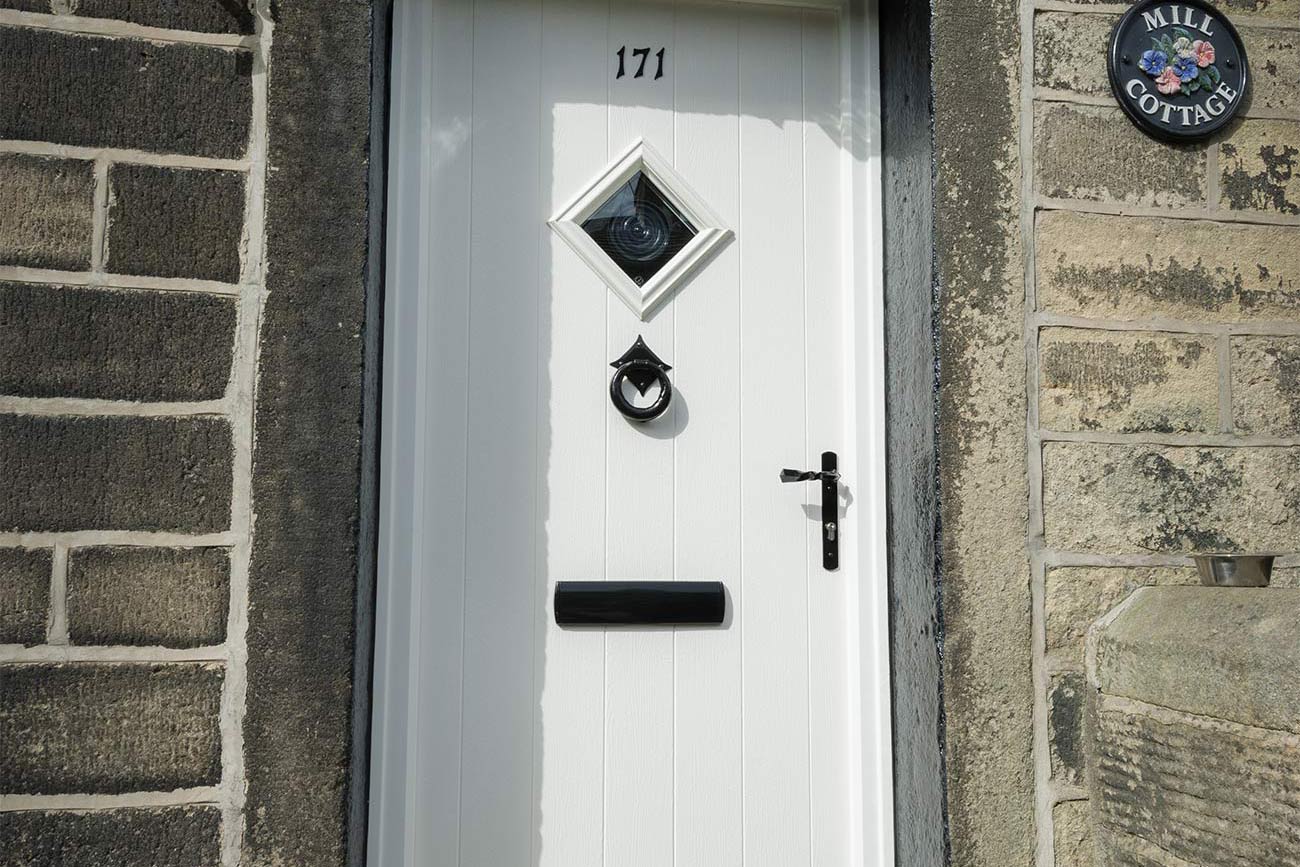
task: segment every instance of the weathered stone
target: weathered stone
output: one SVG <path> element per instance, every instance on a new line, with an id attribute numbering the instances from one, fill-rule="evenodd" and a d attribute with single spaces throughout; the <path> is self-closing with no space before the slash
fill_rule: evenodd
<path id="1" fill-rule="evenodd" d="M 1104 852 L 1117 849 L 1123 858 L 1136 849 L 1128 838 L 1142 839 L 1158 847 L 1155 864 L 1242 867 L 1247 865 L 1300 866 L 1300 804 L 1295 795 L 1295 781 L 1300 778 L 1300 738 L 1292 733 L 1245 726 L 1158 707 L 1150 704 L 1102 695 L 1097 717 L 1092 796 L 1101 822 L 1099 841 Z M 1201 680 L 1191 668 L 1183 672 L 1192 682 Z"/>
<path id="2" fill-rule="evenodd" d="M 1052 11 L 1035 15 L 1035 84 L 1039 87 L 1097 97 L 1109 97 L 1111 93 L 1106 61 L 1111 32 L 1119 15 L 1077 14 Z M 1249 110 L 1293 110 L 1300 106 L 1300 43 L 1296 31 L 1242 26 L 1239 30 L 1250 58 L 1251 85 Z"/>
<path id="3" fill-rule="evenodd" d="M 1300 123 L 1288 121 L 1251 119 L 1237 125 L 1228 138 L 1220 143 L 1221 191 L 1221 205 L 1227 209 L 1270 212 L 1291 215 L 1300 214 Z M 1293 90 L 1296 86 L 1293 81 L 1290 86 Z"/>
<path id="4" fill-rule="evenodd" d="M 0 775 L 5 792 L 16 794 L 156 792 L 219 783 L 221 740 L 218 723 L 223 670 L 210 664 L 62 664 L 7 665 L 0 670 Z"/>
<path id="5" fill-rule="evenodd" d="M 232 283 L 238 280 L 240 269 L 240 242 L 244 217 L 245 174 L 237 172 L 116 164 L 109 176 L 110 199 L 106 251 L 106 270 L 117 273 L 208 279 Z"/>
<path id="6" fill-rule="evenodd" d="M 1078 14 L 1055 12 L 1041 12 L 1035 15 L 1034 50 L 1034 82 L 1037 87 L 1094 95 L 1107 95 L 1111 93 L 1105 61 L 1111 32 L 1118 15 Z"/>
<path id="7" fill-rule="evenodd" d="M 252 52 L 242 50 L 71 34 L 44 29 L 0 27 L 0 138 L 45 141 L 71 145 L 120 147 L 158 152 L 233 158 L 242 156 L 248 148 L 251 113 Z"/>
<path id="8" fill-rule="evenodd" d="M 51 12 L 51 6 L 52 0 L 0 0 L 0 8 L 12 9 L 20 11 L 47 13 Z"/>
<path id="9" fill-rule="evenodd" d="M 10 548 L 0 549 L 0 644 L 37 645 L 45 642 L 48 616 L 52 561 L 50 550 Z"/>
<path id="10" fill-rule="evenodd" d="M 96 17 L 116 19 L 149 26 L 195 31 L 240 34 L 250 34 L 254 32 L 255 19 L 248 0 L 71 0 L 77 15 L 84 17 Z"/>
<path id="11" fill-rule="evenodd" d="M 1057 442 L 1044 445 L 1044 515 L 1046 543 L 1053 549 L 1117 553 L 1142 551 L 1291 550 L 1300 531 L 1300 448 L 1261 448 L 1249 449 L 1070 443 Z"/>
<path id="12" fill-rule="evenodd" d="M 1271 575 L 1270 586 L 1278 588 L 1300 588 L 1300 568 L 1294 567 L 1275 567 Z"/>
<path id="13" fill-rule="evenodd" d="M 234 299 L 194 293 L 112 290 L 0 282 L 0 394 L 34 397 L 77 397 L 148 401 L 193 401 L 219 399 L 224 395 L 230 375 L 236 314 Z"/>
<path id="14" fill-rule="evenodd" d="M 1140 586 L 1157 585 L 1193 584 L 1198 580 L 1195 570 L 1190 568 L 1154 567 L 1090 567 L 1054 567 L 1047 571 L 1045 582 L 1045 618 L 1047 651 L 1067 654 L 1082 666 L 1084 637 L 1090 625 Z"/>
<path id="15" fill-rule="evenodd" d="M 89 812 L 23 811 L 0 812 L 0 867 L 217 867 L 220 863 L 220 810 L 209 806 L 115 809 Z"/>
<path id="16" fill-rule="evenodd" d="M 85 270 L 90 264 L 94 183 L 92 164 L 86 161 L 49 158 L 22 154 L 0 154 L 0 264 L 68 270 Z"/>
<path id="17" fill-rule="evenodd" d="M 104 529 L 192 532 L 215 532 L 228 528 L 230 519 L 232 446 L 227 420 L 207 417 L 163 418 L 22 416 L 0 415 L 0 500 L 0 528 L 6 531 L 41 531 Z"/>
<path id="18" fill-rule="evenodd" d="M 314 867 L 346 867 L 350 842 L 356 844 L 349 813 L 367 797 L 358 763 L 353 690 L 368 688 L 357 615 L 373 560 L 366 534 L 369 512 L 362 477 L 372 454 L 362 436 L 375 428 L 362 394 L 379 365 L 365 360 L 364 332 L 379 316 L 366 306 L 384 251 L 371 204 L 382 199 L 383 179 L 371 129 L 383 136 L 383 98 L 372 101 L 372 40 L 384 40 L 382 5 L 365 0 L 338 0 L 326 3 L 276 3 L 273 73 L 269 78 L 266 240 L 270 258 L 259 358 L 253 488 L 257 520 L 249 574 L 248 691 L 244 738 L 247 775 L 244 862 L 271 866 L 287 860 Z"/>
<path id="19" fill-rule="evenodd" d="M 72 550 L 68 563 L 68 623 L 70 642 L 76 645 L 142 645 L 186 648 L 220 644 L 224 641 L 229 602 L 230 559 L 225 548 L 156 548 L 102 547 Z"/>
<path id="20" fill-rule="evenodd" d="M 1084 774 L 1083 707 L 1086 684 L 1084 674 L 1080 672 L 1071 672 L 1052 677 L 1048 693 L 1048 733 L 1051 775 L 1053 780 L 1071 785 L 1081 785 Z"/>
<path id="21" fill-rule="evenodd" d="M 1038 216 L 1036 274 L 1038 299 L 1042 308 L 1057 313 L 1103 319 L 1137 319 L 1153 315 L 1205 321 L 1293 320 L 1300 316 L 1300 233 L 1297 227 L 1218 223 L 1207 221 L 1123 217 L 1050 211 Z"/>
<path id="22" fill-rule="evenodd" d="M 1123 203 L 1167 207 L 1200 205 L 1204 202 L 1206 177 L 1206 154 L 1203 146 L 1156 146 L 1124 117 L 1119 108 L 1046 102 L 1036 109 L 1034 139 L 1036 188 L 1040 194 L 1051 198 Z"/>
<path id="23" fill-rule="evenodd" d="M 1264 728 L 1300 732 L 1300 590 L 1277 588 L 1222 588 L 1198 587 L 1150 587 L 1138 589 L 1112 621 L 1091 635 L 1089 678 L 1107 696 L 1122 696 L 1173 709 Z"/>
<path id="24" fill-rule="evenodd" d="M 1139 589 L 1124 606 L 1090 633 L 1088 726 L 1090 773 L 1100 864 L 1122 864 L 1296 867 L 1300 861 L 1300 804 L 1295 787 L 1300 769 L 1300 590 L 1186 587 Z"/>
<path id="25" fill-rule="evenodd" d="M 1266 18 L 1282 21 L 1295 20 L 1300 14 L 1300 0 L 1208 0 L 1210 5 L 1220 9 L 1232 17 L 1234 21 L 1250 20 L 1252 18 Z M 1114 5 L 1112 0 L 1072 0 L 1073 5 L 1085 6 L 1099 4 Z"/>
<path id="26" fill-rule="evenodd" d="M 1182 432 L 1218 431 L 1218 375 L 1213 337 L 1130 331 L 1103 331 L 1068 328 L 1045 328 L 1040 333 L 1040 423 L 1046 429 L 1066 431 L 1079 430 Z"/>
<path id="27" fill-rule="evenodd" d="M 1054 806 L 1053 813 L 1055 867 L 1095 867 L 1095 861 L 1092 831 L 1090 824 L 1090 809 L 1088 801 L 1065 801 Z"/>
<path id="28" fill-rule="evenodd" d="M 1237 337 L 1232 340 L 1232 383 L 1233 421 L 1236 430 L 1241 433 L 1292 436 L 1300 434 L 1300 337 Z"/>
<path id="29" fill-rule="evenodd" d="M 1300 31 L 1265 28 L 1241 27 L 1240 32 L 1247 48 L 1250 76 L 1249 111 L 1264 110 L 1300 112 Z M 1294 145 L 1300 144 L 1293 134 L 1287 141 Z M 1293 21 L 1300 20 L 1300 10 L 1293 15 Z"/>

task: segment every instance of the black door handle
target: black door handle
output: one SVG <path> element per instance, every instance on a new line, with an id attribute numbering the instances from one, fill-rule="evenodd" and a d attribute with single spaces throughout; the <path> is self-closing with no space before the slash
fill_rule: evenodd
<path id="1" fill-rule="evenodd" d="M 786 468 L 781 470 L 780 479 L 782 483 L 821 481 L 822 503 L 823 568 L 829 571 L 838 569 L 839 540 L 838 513 L 838 489 L 839 475 L 837 456 L 835 452 L 827 451 L 822 454 L 822 467 L 820 471 L 803 471 Z"/>

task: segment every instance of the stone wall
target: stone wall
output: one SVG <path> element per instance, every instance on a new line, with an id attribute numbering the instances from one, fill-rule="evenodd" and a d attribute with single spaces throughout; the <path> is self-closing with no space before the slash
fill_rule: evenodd
<path id="1" fill-rule="evenodd" d="M 938 0 L 935 6 L 936 214 L 939 269 L 940 428 L 946 737 L 953 864 L 1079 867 L 1093 863 L 1083 750 L 1083 639 L 1088 624 L 1142 585 L 1194 583 L 1186 552 L 1218 548 L 1295 550 L 1300 506 L 1300 171 L 1300 5 L 1292 0 L 1228 0 L 1225 7 L 1245 37 L 1255 80 L 1242 118 L 1205 146 L 1166 146 L 1140 135 L 1115 105 L 1106 82 L 1105 51 L 1110 28 L 1126 6 L 1087 2 Z M 1294 583 L 1294 571 L 1283 567 L 1278 583 Z"/>
<path id="2" fill-rule="evenodd" d="M 1238 865 L 1300 866 L 1300 805 L 1295 798 L 1300 762 L 1300 590 L 1153 587 L 1140 589 L 1089 632 L 1085 725 L 1097 864 L 1112 867 L 1234 867 Z"/>
<path id="3" fill-rule="evenodd" d="M 1300 67 L 1300 5 L 1284 0 L 1226 4 L 1245 41 L 1254 81 L 1241 119 L 1205 146 L 1160 145 L 1137 132 L 1115 106 L 1106 82 L 1105 47 L 1119 8 L 1039 1 L 1032 10 L 1032 42 L 1023 53 L 1022 148 L 1033 175 L 1026 179 L 1025 225 L 1031 500 L 1029 550 L 1033 569 L 1036 805 L 1040 865 L 1071 867 L 1093 864 L 1084 783 L 1082 640 L 1087 625 L 1139 586 L 1195 582 L 1183 553 L 1195 550 L 1295 550 L 1300 528 L 1300 384 L 1289 360 L 1300 352 Z"/>
<path id="4" fill-rule="evenodd" d="M 0 480 L 0 864 L 5 867 L 343 864 L 351 844 L 355 598 L 359 559 L 363 325 L 370 243 L 371 5 L 365 1 L 273 5 L 267 0 L 0 0 Z"/>

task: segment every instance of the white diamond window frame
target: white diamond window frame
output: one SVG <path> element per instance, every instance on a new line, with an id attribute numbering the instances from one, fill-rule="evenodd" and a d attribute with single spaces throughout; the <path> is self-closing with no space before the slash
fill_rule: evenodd
<path id="1" fill-rule="evenodd" d="M 677 289 L 712 257 L 734 234 L 724 226 L 720 217 L 695 193 L 664 157 L 642 140 L 636 140 L 617 160 L 598 176 L 549 222 L 550 226 L 626 305 L 643 321 L 647 321 L 669 300 Z M 666 264 L 639 287 L 583 228 L 582 224 L 638 172 L 642 171 L 697 232 Z"/>

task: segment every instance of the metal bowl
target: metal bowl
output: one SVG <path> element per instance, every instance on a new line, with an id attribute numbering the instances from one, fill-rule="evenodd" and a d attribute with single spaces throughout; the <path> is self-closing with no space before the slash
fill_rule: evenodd
<path id="1" fill-rule="evenodd" d="M 1213 553 L 1194 556 L 1202 585 L 1224 587 L 1267 587 L 1270 581 L 1275 555 L 1269 554 L 1234 554 Z"/>

